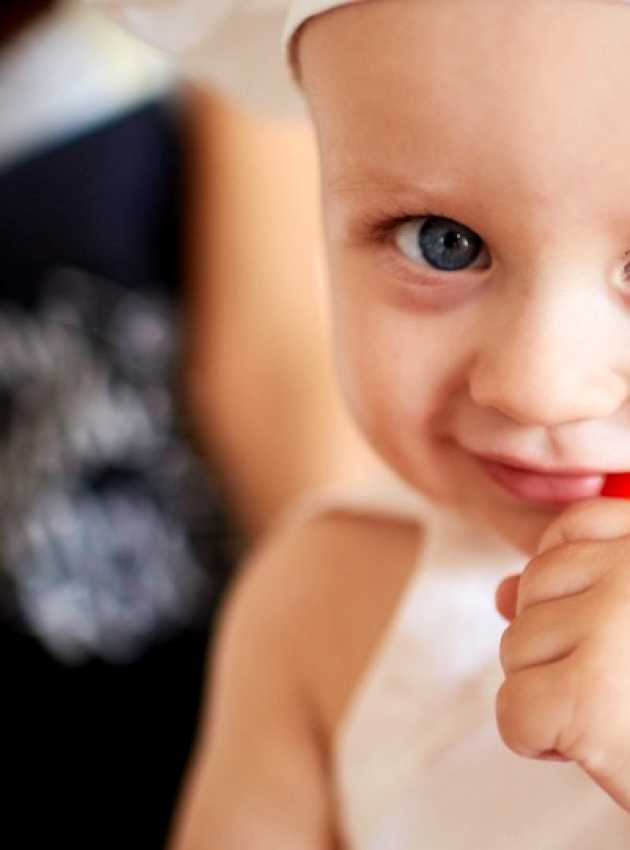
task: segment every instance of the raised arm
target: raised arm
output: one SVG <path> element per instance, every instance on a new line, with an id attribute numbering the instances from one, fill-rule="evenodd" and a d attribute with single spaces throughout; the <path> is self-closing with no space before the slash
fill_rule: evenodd
<path id="1" fill-rule="evenodd" d="M 219 95 L 190 88 L 192 125 L 190 161 L 187 341 L 188 355 L 185 379 L 193 422 L 201 446 L 223 474 L 224 483 L 244 524 L 252 533 L 265 529 L 277 513 L 307 491 L 337 482 L 370 478 L 379 465 L 356 432 L 339 399 L 328 350 L 324 302 L 318 289 L 322 250 L 316 158 L 311 132 L 305 121 L 280 121 L 251 115 Z"/>

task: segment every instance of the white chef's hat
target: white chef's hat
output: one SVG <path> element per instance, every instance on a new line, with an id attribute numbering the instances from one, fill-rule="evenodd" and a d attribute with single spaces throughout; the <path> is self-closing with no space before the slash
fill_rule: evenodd
<path id="1" fill-rule="evenodd" d="M 186 71 L 209 81 L 253 106 L 274 111 L 293 111 L 301 106 L 297 88 L 291 81 L 292 44 L 297 31 L 308 19 L 338 7 L 368 0 L 86 0 L 91 3 L 107 8 L 115 17 L 144 40 L 165 51 L 183 56 Z M 612 2 L 630 3 L 630 0 L 608 0 Z"/>

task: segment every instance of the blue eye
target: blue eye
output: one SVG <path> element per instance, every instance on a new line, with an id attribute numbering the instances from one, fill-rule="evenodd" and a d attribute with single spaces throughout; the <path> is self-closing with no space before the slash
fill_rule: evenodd
<path id="1" fill-rule="evenodd" d="M 433 268 L 440 271 L 451 272 L 469 268 L 480 258 L 487 259 L 487 254 L 482 239 L 468 227 L 448 218 L 430 216 L 423 218 L 416 218 L 404 223 L 397 228 L 395 241 L 398 247 L 407 258 L 416 263 L 424 261 Z"/>

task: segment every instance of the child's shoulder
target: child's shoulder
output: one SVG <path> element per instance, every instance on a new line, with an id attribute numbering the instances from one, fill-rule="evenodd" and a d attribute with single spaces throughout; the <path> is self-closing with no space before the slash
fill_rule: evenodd
<path id="1" fill-rule="evenodd" d="M 416 567 L 423 534 L 421 522 L 410 515 L 340 506 L 326 508 L 304 520 L 289 523 L 268 541 L 245 569 L 244 581 L 250 584 L 249 592 L 257 610 L 291 647 L 299 661 L 298 667 L 326 739 L 332 741 L 357 686 L 379 644 Z"/>
<path id="2" fill-rule="evenodd" d="M 418 521 L 346 509 L 328 509 L 308 518 L 283 524 L 245 563 L 223 611 L 195 760 L 195 770 L 186 795 L 176 847 L 207 847 L 208 836 L 225 848 L 249 846 L 255 834 L 257 847 L 334 847 L 334 806 L 329 795 L 331 746 L 342 717 L 396 607 L 417 561 L 421 530 Z"/>

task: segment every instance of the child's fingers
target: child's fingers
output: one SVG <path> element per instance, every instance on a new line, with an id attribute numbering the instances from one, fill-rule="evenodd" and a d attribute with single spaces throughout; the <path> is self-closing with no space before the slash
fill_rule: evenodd
<path id="1" fill-rule="evenodd" d="M 503 580 L 497 590 L 495 600 L 497 611 L 509 621 L 527 607 L 547 600 L 581 592 L 587 588 L 602 575 L 607 566 L 596 545 L 589 550 L 587 546 L 571 547 L 568 544 L 617 539 L 630 534 L 630 502 L 614 499 L 598 499 L 575 503 L 560 515 L 546 530 L 539 543 L 537 556 L 530 561 L 521 577 L 511 576 Z M 563 545 L 567 546 L 565 553 L 545 554 Z"/>
<path id="2" fill-rule="evenodd" d="M 604 499 L 600 498 L 573 503 L 548 526 L 538 545 L 537 556 L 564 543 L 583 541 L 607 540 L 630 534 L 630 501 L 617 499 Z"/>
<path id="3" fill-rule="evenodd" d="M 509 676 L 498 691 L 496 702 L 496 714 L 498 730 L 505 744 L 516 754 L 531 758 L 537 758 L 551 752 L 569 756 L 572 746 L 572 723 L 575 695 L 574 677 L 570 659 L 563 659 L 557 662 L 540 667 L 529 668 Z"/>
<path id="4" fill-rule="evenodd" d="M 588 629 L 590 600 L 583 595 L 579 595 L 540 604 L 525 610 L 507 627 L 502 636 L 500 646 L 500 661 L 506 676 L 534 666 L 552 663 L 569 655 L 583 640 Z"/>
<path id="5" fill-rule="evenodd" d="M 499 585 L 496 592 L 495 599 L 496 608 L 501 615 L 509 621 L 513 620 L 516 614 L 516 609 L 520 576 L 518 575 L 511 575 L 503 580 Z"/>
<path id="6" fill-rule="evenodd" d="M 606 572 L 617 563 L 615 552 L 617 541 L 609 541 L 604 548 L 601 541 L 590 542 L 567 543 L 560 548 L 555 548 L 536 557 L 529 562 L 520 577 L 516 610 L 517 616 L 530 607 L 549 601 L 578 594 L 590 588 Z M 628 543 L 624 542 L 624 556 L 627 556 Z"/>

